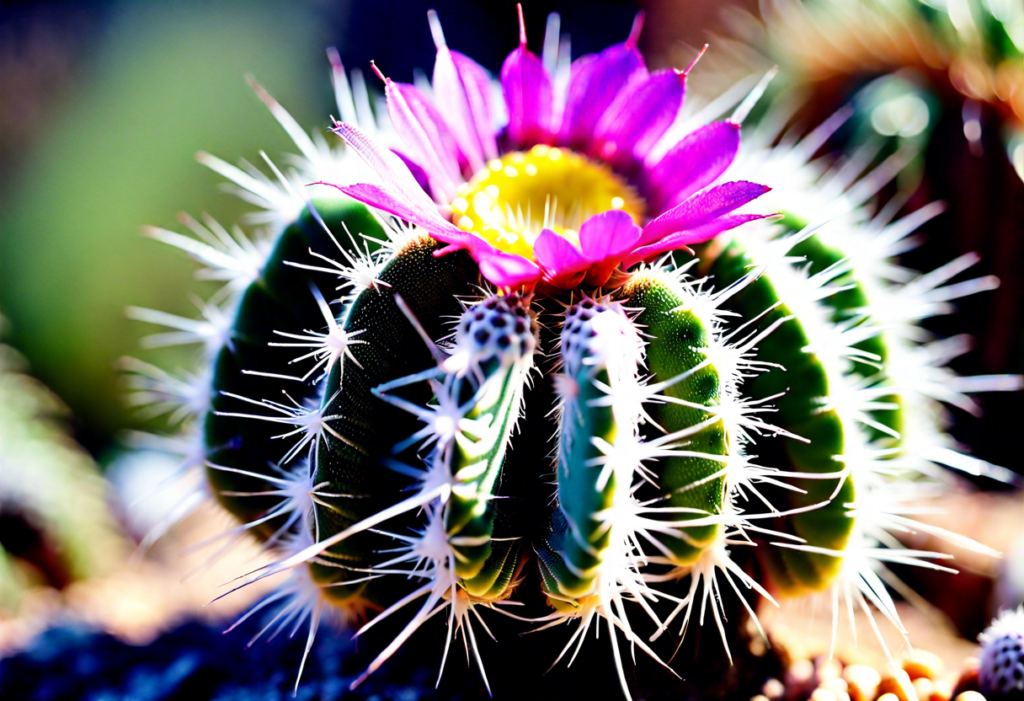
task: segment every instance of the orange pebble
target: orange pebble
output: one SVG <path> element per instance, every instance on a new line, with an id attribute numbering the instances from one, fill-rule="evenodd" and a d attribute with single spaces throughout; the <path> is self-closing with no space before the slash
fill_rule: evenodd
<path id="1" fill-rule="evenodd" d="M 879 672 L 870 666 L 854 664 L 846 667 L 843 671 L 842 678 L 848 683 L 848 692 L 852 701 L 873 701 L 876 695 L 881 676 Z"/>
<path id="2" fill-rule="evenodd" d="M 781 699 L 785 692 L 785 686 L 777 679 L 771 678 L 763 685 L 761 694 L 771 700 Z"/>
<path id="3" fill-rule="evenodd" d="M 919 699 L 922 701 L 929 699 L 934 688 L 934 684 L 932 680 L 926 677 L 919 677 L 913 680 L 912 685 Z"/>
<path id="4" fill-rule="evenodd" d="M 944 664 L 941 658 L 937 655 L 928 651 L 914 649 L 903 663 L 902 668 L 909 676 L 912 681 L 921 678 L 925 678 L 933 680 L 943 675 L 944 669 Z"/>
<path id="5" fill-rule="evenodd" d="M 953 685 L 953 681 L 946 679 L 942 679 L 933 683 L 933 689 L 927 701 L 949 701 L 952 697 Z"/>
<path id="6" fill-rule="evenodd" d="M 891 694 L 895 696 L 898 701 L 919 701 L 911 681 L 906 672 L 900 671 L 896 675 L 884 678 L 879 685 L 878 692 L 884 695 Z"/>
<path id="7" fill-rule="evenodd" d="M 954 701 L 986 701 L 986 698 L 980 693 L 976 691 L 965 691 L 957 696 Z"/>

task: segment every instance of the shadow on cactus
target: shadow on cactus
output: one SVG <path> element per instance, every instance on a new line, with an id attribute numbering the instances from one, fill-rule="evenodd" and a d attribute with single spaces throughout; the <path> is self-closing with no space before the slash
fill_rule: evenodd
<path id="1" fill-rule="evenodd" d="M 756 623 L 756 597 L 827 591 L 838 615 L 841 599 L 902 628 L 885 584 L 885 561 L 945 569 L 943 554 L 902 549 L 896 535 L 920 527 L 911 518 L 913 498 L 937 486 L 938 462 L 970 461 L 944 444 L 932 400 L 968 401 L 952 381 L 937 395 L 895 374 L 898 352 L 923 354 L 940 378 L 946 357 L 913 335 L 916 323 L 965 289 L 939 286 L 958 271 L 916 278 L 892 259 L 922 216 L 891 223 L 866 216 L 867 185 L 858 200 L 801 176 L 807 196 L 837 204 L 838 223 L 773 216 L 758 175 L 775 176 L 771 149 L 741 151 L 739 128 L 764 86 L 726 101 L 731 118 L 703 123 L 722 103 L 699 110 L 683 107 L 687 69 L 649 72 L 636 48 L 642 17 L 624 43 L 572 62 L 554 16 L 541 59 L 528 51 L 524 29 L 495 82 L 472 60 L 448 48 L 436 15 L 429 16 L 437 53 L 431 90 L 385 81 L 385 103 L 373 107 L 360 74 L 349 79 L 333 55 L 342 145 L 311 138 L 259 86 L 257 92 L 303 153 L 287 175 L 268 162 L 277 179 L 201 156 L 263 210 L 253 216 L 259 239 L 189 220 L 194 237 L 151 231 L 206 265 L 203 276 L 225 282 L 201 322 L 135 309 L 135 316 L 171 328 L 156 341 L 203 344 L 208 366 L 184 381 L 147 366 L 135 366 L 146 399 L 183 419 L 185 464 L 205 470 L 207 492 L 241 521 L 222 546 L 248 534 L 263 541 L 275 561 L 243 577 L 240 587 L 283 573 L 288 582 L 244 615 L 275 611 L 263 632 L 307 630 L 310 647 L 324 616 L 365 631 L 402 621 L 353 687 L 375 671 L 431 618 L 448 619 L 439 652 L 441 672 L 459 635 L 487 684 L 478 639 L 498 616 L 524 622 L 523 630 L 570 629 L 555 663 L 585 654 L 587 632 L 607 634 L 623 694 L 631 695 L 625 660 L 638 648 L 675 676 L 670 660 L 690 625 L 714 625 L 731 660 L 728 609 L 745 609 Z M 918 455 L 901 438 L 912 423 L 926 423 L 932 454 Z M 917 306 L 894 328 L 878 320 L 894 296 Z M 851 228 L 868 247 L 843 252 Z M 996 378 L 981 388 L 1010 389 L 1017 381 Z M 819 147 L 806 144 L 799 170 Z M 713 238 L 738 227 L 733 242 Z M 940 447 L 958 459 L 937 460 Z"/>

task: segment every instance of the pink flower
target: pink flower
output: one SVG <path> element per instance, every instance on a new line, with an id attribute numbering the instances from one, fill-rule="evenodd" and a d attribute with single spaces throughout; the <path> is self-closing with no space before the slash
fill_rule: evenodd
<path id="1" fill-rule="evenodd" d="M 556 289 L 605 286 L 614 273 L 667 252 L 707 241 L 724 231 L 765 215 L 732 213 L 769 190 L 765 186 L 740 180 L 712 186 L 731 164 L 739 147 L 739 124 L 729 121 L 711 123 L 679 139 L 655 159 L 651 153 L 675 121 L 683 104 L 688 69 L 649 72 L 636 48 L 642 14 L 625 42 L 574 60 L 565 94 L 557 97 L 553 79 L 538 57 L 528 51 L 520 7 L 520 45 L 505 59 L 500 80 L 509 122 L 502 130 L 493 128 L 494 107 L 488 74 L 470 59 L 448 48 L 435 15 L 430 16 L 437 52 L 433 78 L 434 102 L 414 86 L 385 80 L 389 116 L 405 147 L 400 156 L 382 147 L 352 124 L 338 124 L 334 131 L 371 166 L 380 182 L 337 187 L 348 195 L 427 230 L 435 239 L 450 244 L 438 254 L 464 249 L 476 260 L 484 277 L 503 289 L 540 285 Z"/>

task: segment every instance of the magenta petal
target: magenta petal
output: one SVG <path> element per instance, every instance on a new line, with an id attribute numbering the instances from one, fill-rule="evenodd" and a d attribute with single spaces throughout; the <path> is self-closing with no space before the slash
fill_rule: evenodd
<path id="1" fill-rule="evenodd" d="M 471 170 L 475 172 L 483 168 L 486 161 L 497 157 L 498 151 L 492 124 L 492 109 L 490 101 L 490 82 L 486 71 L 472 60 L 441 45 L 438 49 L 433 75 L 433 88 L 439 110 L 468 161 Z"/>
<path id="2" fill-rule="evenodd" d="M 589 286 L 600 286 L 605 284 L 614 270 L 621 263 L 624 256 L 635 248 L 641 235 L 642 229 L 635 224 L 631 216 L 624 212 L 612 210 L 592 217 L 582 225 L 580 233 L 581 247 L 584 254 L 593 262 L 583 282 Z"/>
<path id="3" fill-rule="evenodd" d="M 552 89 L 551 80 L 540 59 L 526 49 L 522 44 L 506 58 L 501 71 L 501 83 L 509 115 L 508 133 L 515 147 L 529 144 L 548 141 L 550 137 L 552 113 Z"/>
<path id="4" fill-rule="evenodd" d="M 574 61 L 560 128 L 560 140 L 564 143 L 575 146 L 585 143 L 593 134 L 598 121 L 612 103 L 619 92 L 634 78 L 647 76 L 643 58 L 634 46 L 624 43 L 610 47 L 597 56 L 587 55 Z"/>
<path id="5" fill-rule="evenodd" d="M 380 180 L 378 184 L 361 183 L 348 186 L 333 186 L 353 198 L 424 228 L 437 240 L 450 244 L 455 249 L 467 248 L 475 258 L 493 250 L 487 242 L 472 233 L 463 231 L 441 216 L 435 203 L 427 196 L 400 157 L 377 144 L 356 126 L 342 123 L 333 130 L 363 159 Z"/>
<path id="6" fill-rule="evenodd" d="M 635 162 L 643 159 L 674 121 L 682 105 L 685 91 L 685 77 L 673 69 L 654 72 L 642 80 L 635 80 L 620 92 L 596 125 L 594 139 L 589 150 L 592 154 L 609 162 L 621 169 L 629 169 Z"/>
<path id="7" fill-rule="evenodd" d="M 438 211 L 437 206 L 423 190 L 409 169 L 398 155 L 379 145 L 356 126 L 344 122 L 333 129 L 348 145 L 352 150 L 364 160 L 379 180 L 379 184 L 356 184 L 348 186 L 333 186 L 351 197 L 423 227 L 440 240 L 463 247 L 472 244 L 468 239 L 477 237 L 462 231 L 442 217 Z"/>
<path id="8" fill-rule="evenodd" d="M 577 248 L 568 240 L 549 229 L 543 229 L 534 244 L 534 256 L 537 262 L 546 270 L 553 273 L 572 267 L 578 268 L 587 266 L 589 262 Z"/>
<path id="9" fill-rule="evenodd" d="M 429 195 L 433 194 L 431 188 L 429 178 L 425 170 L 421 167 L 413 160 L 408 156 L 397 149 L 392 149 L 392 152 L 401 159 L 405 166 L 407 167 L 422 190 Z"/>
<path id="10" fill-rule="evenodd" d="M 580 232 L 580 240 L 583 253 L 592 263 L 583 282 L 589 286 L 600 286 L 607 282 L 613 271 L 621 262 L 624 256 L 635 248 L 641 235 L 642 229 L 635 224 L 631 216 L 625 212 L 613 210 L 593 216 L 582 225 Z"/>
<path id="11" fill-rule="evenodd" d="M 439 219 L 435 204 L 424 191 L 401 158 L 389 150 L 381 146 L 355 125 L 343 123 L 333 129 L 346 143 L 369 167 L 379 179 L 384 189 L 413 208 L 424 213 L 431 213 Z"/>
<path id="12" fill-rule="evenodd" d="M 696 195 L 657 217 L 644 228 L 639 244 L 644 246 L 657 242 L 669 234 L 694 228 L 726 214 L 768 192 L 770 187 L 746 181 L 728 182 Z"/>
<path id="13" fill-rule="evenodd" d="M 736 123 L 727 121 L 711 123 L 689 134 L 667 152 L 645 176 L 650 211 L 659 212 L 678 204 L 712 183 L 725 171 L 734 160 L 740 144 L 740 126 Z"/>
<path id="14" fill-rule="evenodd" d="M 524 285 L 531 285 L 537 282 L 541 276 L 541 272 L 537 265 L 520 256 L 499 251 L 493 251 L 477 260 L 482 275 L 492 283 L 501 288 L 518 288 Z"/>
<path id="15" fill-rule="evenodd" d="M 406 145 L 410 157 L 426 171 L 433 191 L 448 200 L 454 197 L 458 185 L 462 180 L 458 158 L 459 154 L 457 144 L 439 112 L 421 92 L 414 86 L 387 80 L 385 90 L 388 107 L 388 112 L 395 129 Z"/>
<path id="16" fill-rule="evenodd" d="M 629 214 L 623 211 L 611 210 L 589 218 L 581 227 L 579 234 L 582 253 L 591 261 L 598 261 L 611 257 L 618 257 L 634 248 L 639 240 L 642 231 Z"/>
<path id="17" fill-rule="evenodd" d="M 481 141 L 485 156 L 488 160 L 499 156 L 493 121 L 494 109 L 492 102 L 492 84 L 491 77 L 486 70 L 471 59 L 460 53 L 453 51 L 451 55 L 465 87 L 477 132 Z"/>
<path id="18" fill-rule="evenodd" d="M 705 242 L 713 238 L 722 232 L 736 227 L 747 222 L 763 218 L 770 215 L 756 214 L 743 214 L 720 217 L 690 229 L 666 236 L 658 242 L 637 249 L 626 258 L 623 263 L 623 268 L 628 268 L 636 263 L 650 259 L 662 253 L 683 248 L 691 244 L 697 244 Z"/>
<path id="19" fill-rule="evenodd" d="M 469 239 L 480 239 L 472 234 L 462 231 L 442 217 L 434 206 L 426 211 L 405 198 L 391 186 L 360 183 L 346 186 L 334 186 L 342 192 L 359 201 L 392 214 L 406 221 L 422 227 L 437 239 L 461 247 L 469 247 L 472 243 Z"/>
<path id="20" fill-rule="evenodd" d="M 544 272 L 544 280 L 552 286 L 566 289 L 577 286 L 582 280 L 591 264 L 589 260 L 568 240 L 549 229 L 544 229 L 538 237 L 534 245 L 534 256 Z"/>

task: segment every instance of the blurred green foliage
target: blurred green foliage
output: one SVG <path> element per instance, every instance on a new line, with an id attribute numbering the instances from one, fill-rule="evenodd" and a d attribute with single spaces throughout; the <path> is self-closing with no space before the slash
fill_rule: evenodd
<path id="1" fill-rule="evenodd" d="M 82 421 L 86 435 L 96 442 L 132 421 L 113 364 L 125 354 L 138 354 L 137 337 L 153 329 L 125 318 L 124 307 L 135 304 L 194 316 L 185 291 L 202 291 L 190 278 L 194 267 L 181 255 L 139 235 L 144 224 L 180 229 L 174 217 L 180 211 L 209 212 L 227 225 L 245 208 L 237 199 L 216 192 L 222 179 L 195 163 L 194 152 L 205 149 L 231 162 L 243 157 L 256 163 L 260 147 L 274 158 L 287 149 L 288 140 L 242 79 L 250 71 L 305 125 L 324 125 L 333 106 L 323 47 L 330 43 L 320 3 L 218 2 L 126 3 L 113 8 L 110 23 L 96 40 L 90 60 L 75 74 L 76 89 L 40 127 L 45 134 L 12 183 L 4 183 L 6 207 L 0 214 L 0 304 L 12 323 L 11 341 L 26 354 L 36 375 L 57 392 Z M 175 359 L 163 356 L 160 363 L 174 368 Z"/>
<path id="2" fill-rule="evenodd" d="M 23 358 L 3 343 L 4 319 L 0 316 L 0 613 L 16 609 L 23 588 L 40 584 L 62 588 L 74 580 L 85 579 L 108 571 L 125 558 L 125 544 L 108 509 L 106 484 L 100 479 L 96 463 L 67 435 L 65 421 L 67 413 L 61 402 L 37 381 L 25 374 Z"/>

